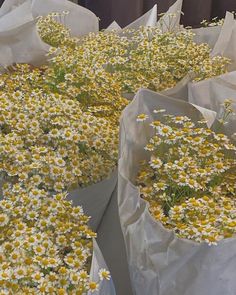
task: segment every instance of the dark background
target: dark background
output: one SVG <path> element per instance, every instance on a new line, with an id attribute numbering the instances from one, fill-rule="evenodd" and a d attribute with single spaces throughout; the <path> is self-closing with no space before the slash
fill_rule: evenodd
<path id="1" fill-rule="evenodd" d="M 176 1 L 174 0 L 77 0 L 78 4 L 84 6 L 92 11 L 101 19 L 100 23 L 100 27 L 103 28 L 107 27 L 115 19 L 122 27 L 128 24 L 137 18 L 150 9 L 156 4 L 158 5 L 158 13 L 161 13 L 167 11 L 169 7 Z M 210 20 L 214 17 L 218 16 L 219 18 L 223 18 L 226 11 L 236 11 L 236 0 L 183 0 L 183 9 L 184 14 L 181 21 L 185 26 L 190 25 L 194 27 L 197 27 L 203 19 Z M 5 0 L 0 0 L 0 6 L 4 1 Z"/>
<path id="2" fill-rule="evenodd" d="M 78 0 L 79 4 L 86 7 L 94 12 L 101 20 L 101 28 L 105 28 L 115 19 L 122 27 L 128 24 L 146 12 L 150 9 L 156 4 L 158 8 L 158 14 L 167 11 L 170 6 L 176 1 L 174 0 Z M 184 0 L 182 9 L 184 13 L 181 21 L 185 26 L 190 25 L 194 27 L 197 27 L 203 19 L 210 20 L 215 17 L 223 18 L 226 11 L 236 11 L 236 0 Z"/>

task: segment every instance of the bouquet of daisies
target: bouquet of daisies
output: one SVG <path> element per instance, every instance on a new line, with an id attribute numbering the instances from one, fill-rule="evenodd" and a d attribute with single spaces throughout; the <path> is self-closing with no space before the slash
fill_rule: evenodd
<path id="1" fill-rule="evenodd" d="M 121 121 L 121 157 L 119 165 L 118 199 L 121 224 L 126 245 L 132 284 L 136 294 L 181 295 L 187 292 L 192 295 L 205 294 L 223 294 L 231 295 L 236 286 L 232 273 L 236 263 L 231 249 L 235 248 L 236 220 L 235 210 L 236 200 L 235 173 L 236 169 L 235 152 L 236 148 L 231 137 L 224 134 L 220 131 L 208 129 L 210 126 L 194 106 L 147 90 L 141 90 L 123 113 Z M 231 115 L 231 108 L 226 100 L 226 114 Z M 212 286 L 212 278 L 215 278 Z"/>

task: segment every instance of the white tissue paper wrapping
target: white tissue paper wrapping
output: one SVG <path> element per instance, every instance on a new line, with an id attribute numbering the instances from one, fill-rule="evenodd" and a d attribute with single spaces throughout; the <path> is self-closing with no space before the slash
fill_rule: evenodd
<path id="1" fill-rule="evenodd" d="M 6 67 L 14 63 L 29 63 L 36 66 L 46 62 L 46 54 L 50 47 L 42 41 L 38 33 L 36 24 L 38 15 L 46 15 L 52 12 L 58 12 L 69 11 L 69 15 L 65 15 L 62 19 L 61 22 L 71 29 L 71 34 L 74 36 L 80 36 L 92 32 L 98 31 L 98 19 L 93 13 L 88 10 L 69 1 L 63 0 L 29 0 L 25 1 L 17 0 L 6 0 L 0 10 L 0 67 Z"/>
<path id="2" fill-rule="evenodd" d="M 184 101 L 188 101 L 188 84 L 192 81 L 192 77 L 193 78 L 191 74 L 187 74 L 186 76 L 173 87 L 162 91 L 162 92 L 164 95 L 179 99 Z"/>
<path id="3" fill-rule="evenodd" d="M 195 29 L 192 29 L 192 30 L 195 35 L 194 37 L 194 41 L 199 44 L 203 43 L 207 43 L 210 47 L 212 49 L 214 48 L 219 37 L 222 27 L 222 26 L 218 25 L 220 26 L 207 27 L 203 27 Z"/>
<path id="4" fill-rule="evenodd" d="M 30 11 L 31 11 L 31 1 L 26 1 L 21 4 L 18 7 L 12 6 L 16 8 L 9 11 L 6 15 L 2 14 L 4 10 L 4 7 L 0 8 L 0 32 L 3 32 L 17 27 L 21 25 L 29 22 L 33 20 L 33 16 Z M 10 0 L 3 2 L 3 7 L 4 5 L 5 4 L 11 4 L 8 2 L 12 2 Z"/>
<path id="5" fill-rule="evenodd" d="M 234 15 L 232 13 L 228 12 L 227 11 L 223 26 L 222 27 L 218 38 L 212 51 L 212 56 L 221 55 L 222 55 L 230 59 L 231 59 L 231 63 L 229 67 L 229 70 L 234 71 L 232 70 L 236 70 L 236 49 L 235 51 L 236 45 L 236 23 L 234 19 Z"/>
<path id="6" fill-rule="evenodd" d="M 192 82 L 188 84 L 188 88 L 189 102 L 215 111 L 220 115 L 222 111 L 222 104 L 225 99 L 231 99 L 233 103 L 232 105 L 235 111 L 236 111 L 236 71 L 230 72 L 217 77 L 211 78 L 203 81 L 197 82 Z"/>
<path id="7" fill-rule="evenodd" d="M 15 63 L 28 63 L 36 66 L 45 63 L 47 60 L 46 55 L 50 47 L 43 42 L 42 42 L 36 28 L 36 21 L 31 21 L 6 31 L 0 31 L 0 66 L 2 69 L 6 67 Z"/>
<path id="8" fill-rule="evenodd" d="M 157 23 L 157 5 L 154 5 L 152 9 L 151 9 L 146 13 L 128 25 L 122 29 L 116 21 L 114 21 L 107 27 L 106 31 L 117 30 L 117 31 L 121 31 L 127 29 L 138 29 L 140 26 L 159 27 L 165 30 L 166 31 L 168 27 L 172 29 L 179 28 L 180 22 L 181 12 L 183 0 L 177 0 L 161 18 L 163 24 L 164 23 L 165 24 L 163 28 L 160 24 L 160 19 Z M 170 15 L 172 15 L 171 19 L 170 20 Z"/>
<path id="9" fill-rule="evenodd" d="M 136 20 L 125 27 L 123 28 L 122 29 L 116 21 L 114 21 L 109 25 L 105 31 L 108 31 L 115 30 L 119 32 L 122 32 L 123 30 L 130 29 L 137 29 L 141 26 L 144 26 L 155 27 L 157 19 L 157 5 L 153 5 L 155 6 L 146 13 Z"/>
<path id="10" fill-rule="evenodd" d="M 198 110 L 193 106 L 185 102 L 167 97 L 162 94 L 146 90 L 140 90 L 130 104 L 124 111 L 121 120 L 120 143 L 120 157 L 118 172 L 118 202 L 121 225 L 126 246 L 129 267 L 134 295 L 142 295 L 146 294 L 159 295 L 235 295 L 236 285 L 235 275 L 236 261 L 236 239 L 225 239 L 216 246 L 209 246 L 204 243 L 198 243 L 176 237 L 173 231 L 165 229 L 160 223 L 153 219 L 149 212 L 147 203 L 140 197 L 140 193 L 134 183 L 138 170 L 140 160 L 149 158 L 144 148 L 152 133 L 146 124 L 137 124 L 136 120 L 137 114 L 144 113 L 149 115 L 150 121 L 158 116 L 152 113 L 154 109 L 166 109 L 167 113 L 175 115 L 187 115 L 194 121 L 199 120 L 201 116 Z"/>
<path id="11" fill-rule="evenodd" d="M 154 27 L 156 23 L 157 19 L 157 5 L 154 5 L 152 9 L 151 9 L 146 13 L 136 20 L 128 25 L 123 29 L 137 29 L 141 26 L 145 26 Z"/>
<path id="12" fill-rule="evenodd" d="M 177 0 L 159 20 L 156 25 L 158 27 L 163 31 L 165 32 L 171 30 L 171 31 L 178 30 L 180 25 L 181 12 L 183 3 L 183 0 Z"/>
<path id="13" fill-rule="evenodd" d="M 114 21 L 104 30 L 109 32 L 110 31 L 116 30 L 117 31 L 121 31 L 122 29 L 116 21 Z"/>
<path id="14" fill-rule="evenodd" d="M 19 16 L 24 12 L 22 7 L 26 2 L 30 4 L 30 9 L 26 10 L 31 13 L 31 14 L 34 19 L 40 16 L 44 16 L 50 13 L 57 12 L 62 13 L 63 11 L 67 11 L 70 13 L 63 20 L 65 25 L 70 28 L 73 36 L 79 36 L 84 35 L 90 32 L 96 32 L 99 28 L 99 24 L 98 19 L 94 13 L 89 10 L 70 1 L 64 0 L 23 0 L 5 0 L 0 10 L 0 17 L 4 18 L 4 20 L 12 22 L 13 19 L 9 20 L 9 16 L 16 11 L 15 13 Z"/>
<path id="15" fill-rule="evenodd" d="M 218 120 L 222 115 L 224 110 L 223 104 L 226 99 L 231 99 L 232 103 L 232 107 L 236 114 L 236 72 L 235 71 L 216 77 L 198 82 L 192 82 L 188 84 L 188 92 L 189 102 L 197 105 L 201 107 L 216 111 Z M 231 115 L 228 119 L 229 124 L 225 126 L 224 131 L 227 135 L 231 135 L 233 132 L 233 126 L 236 126 L 236 115 Z"/>
<path id="16" fill-rule="evenodd" d="M 98 273 L 100 269 L 106 269 L 108 270 L 107 266 L 105 262 L 102 254 L 96 241 L 95 239 L 93 242 L 93 254 L 91 267 L 90 274 L 90 279 L 95 282 L 99 280 L 99 276 Z M 116 295 L 115 289 L 114 286 L 112 279 L 110 280 L 104 280 L 100 283 L 99 288 L 99 290 L 94 292 L 88 292 L 88 294 L 86 295 Z"/>

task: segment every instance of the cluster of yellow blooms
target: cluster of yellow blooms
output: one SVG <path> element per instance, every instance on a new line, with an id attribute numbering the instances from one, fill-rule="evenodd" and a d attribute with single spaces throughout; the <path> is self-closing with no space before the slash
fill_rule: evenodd
<path id="1" fill-rule="evenodd" d="M 129 102 L 121 96 L 121 87 L 114 78 L 112 73 L 106 71 L 104 67 L 105 61 L 102 57 L 102 53 L 106 50 L 105 38 L 100 40 L 98 36 L 107 36 L 102 33 L 95 37 L 92 33 L 82 39 L 82 40 L 68 36 L 62 24 L 57 24 L 54 15 L 46 17 L 42 17 L 38 23 L 38 29 L 43 40 L 47 43 L 52 46 L 49 52 L 50 59 L 49 66 L 44 73 L 44 81 L 50 91 L 64 95 L 72 99 L 77 99 L 81 104 L 84 111 L 88 111 L 99 117 L 106 118 L 114 124 L 114 128 L 119 125 L 119 119 L 121 112 Z M 62 27 L 62 31 L 60 31 L 59 27 Z M 53 43 L 49 40 L 54 40 Z M 111 43 L 110 46 L 115 45 Z M 57 15 L 56 19 L 60 16 Z"/>
<path id="2" fill-rule="evenodd" d="M 0 201 L 0 294 L 54 294 L 63 295 L 70 294 L 79 295 L 86 294 L 87 291 L 93 291 L 98 290 L 100 282 L 104 279 L 110 279 L 110 273 L 104 269 L 99 269 L 99 281 L 90 281 L 89 273 L 85 270 L 90 268 L 91 262 L 91 256 L 93 245 L 92 238 L 96 236 L 87 226 L 89 218 L 85 216 L 81 207 L 72 207 L 71 202 L 67 201 L 65 193 L 58 193 L 52 197 L 44 190 L 35 188 L 28 190 L 24 189 L 18 184 L 13 185 L 9 184 L 4 184 L 3 190 L 4 190 L 5 199 Z"/>
<path id="3" fill-rule="evenodd" d="M 66 200 L 66 191 L 78 186 L 83 187 L 97 182 L 109 176 L 111 172 L 116 166 L 118 150 L 118 126 L 100 116 L 94 116 L 92 112 L 86 112 L 80 102 L 66 95 L 51 91 L 45 82 L 44 75 L 47 67 L 37 68 L 25 64 L 12 66 L 11 71 L 0 76 L 0 180 L 4 182 L 4 198 L 0 203 L 0 294 L 85 294 L 89 291 L 93 292 L 97 291 L 101 280 L 110 278 L 109 272 L 103 268 L 99 272 L 100 281 L 91 281 L 89 275 L 92 246 L 91 238 L 96 236 L 87 226 L 89 218 L 84 215 L 81 207 L 72 207 L 71 203 Z"/>
<path id="4" fill-rule="evenodd" d="M 236 216 L 235 212 L 236 200 L 236 164 L 235 155 L 236 147 L 226 135 L 215 132 L 205 127 L 205 121 L 200 121 L 195 125 L 187 116 L 175 116 L 165 114 L 165 110 L 156 110 L 157 119 L 149 124 L 154 133 L 144 150 L 150 153 L 150 160 L 142 162 L 137 178 L 137 184 L 140 188 L 142 197 L 150 203 L 150 211 L 154 218 L 160 221 L 169 229 L 173 229 L 178 236 L 200 242 L 204 241 L 210 244 L 216 243 L 222 239 L 232 237 L 236 232 Z M 147 124 L 148 116 L 144 114 L 140 114 L 136 120 L 141 123 Z"/>
<path id="5" fill-rule="evenodd" d="M 72 96 L 77 96 L 79 100 L 86 100 L 90 106 L 92 102 L 108 100 L 110 104 L 123 99 L 119 97 L 125 93 L 134 93 L 141 88 L 148 88 L 155 91 L 160 91 L 171 88 L 187 75 L 191 73 L 196 81 L 219 75 L 224 73 L 229 60 L 221 56 L 211 57 L 211 50 L 207 44 L 197 44 L 193 41 L 194 35 L 190 29 L 182 29 L 175 31 L 162 32 L 158 27 L 141 27 L 137 30 L 125 30 L 121 32 L 111 31 L 102 31 L 98 33 L 92 33 L 86 36 L 77 39 L 68 37 L 64 33 L 60 34 L 57 29 L 53 33 L 53 25 L 55 20 L 41 18 L 40 22 L 38 26 L 40 34 L 45 42 L 49 41 L 51 35 L 59 42 L 53 42 L 54 46 L 53 52 L 57 52 L 56 57 L 52 58 L 53 67 L 51 78 L 53 86 L 59 91 L 68 91 L 68 87 Z M 64 74 L 69 74 L 69 79 L 64 79 Z M 62 82 L 61 86 L 57 87 L 58 82 Z M 64 36 L 64 43 L 61 42 Z"/>
<path id="6" fill-rule="evenodd" d="M 51 46 L 56 46 L 63 45 L 66 40 L 67 45 L 69 45 L 70 34 L 70 30 L 63 25 L 66 21 L 66 19 L 68 14 L 67 10 L 62 13 L 57 13 L 55 12 L 43 17 L 41 16 L 38 17 L 37 25 L 39 29 L 41 38 L 43 39 L 45 43 L 49 44 Z"/>
<path id="7" fill-rule="evenodd" d="M 83 111 L 80 102 L 59 94 L 50 92 L 43 88 L 43 74 L 41 69 L 31 69 L 26 65 L 18 65 L 17 70 L 10 75 L 6 73 L 0 77 L 1 88 L 0 93 L 0 139 L 1 143 L 0 152 L 0 175 L 6 180 L 23 182 L 26 187 L 38 187 L 59 192 L 72 187 L 85 186 L 98 182 L 107 177 L 116 166 L 118 145 L 118 127 L 113 126 L 111 122 L 101 117 L 96 117 L 91 113 Z M 38 88 L 32 87 L 31 83 L 38 83 Z"/>

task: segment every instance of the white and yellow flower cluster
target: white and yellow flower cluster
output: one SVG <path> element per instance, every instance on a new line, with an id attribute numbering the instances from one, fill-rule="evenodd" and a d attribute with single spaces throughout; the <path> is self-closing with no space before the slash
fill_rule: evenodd
<path id="1" fill-rule="evenodd" d="M 58 53 L 52 60 L 54 70 L 51 76 L 54 86 L 62 78 L 63 74 L 70 74 L 68 79 L 63 79 L 63 84 L 59 87 L 61 91 L 68 91 L 68 87 L 72 94 L 77 96 L 79 100 L 86 100 L 90 103 L 97 100 L 110 100 L 114 103 L 115 101 L 113 95 L 120 99 L 120 95 L 124 93 L 134 93 L 141 88 L 148 88 L 155 91 L 161 91 L 173 87 L 188 74 L 192 74 L 196 81 L 223 74 L 226 70 L 229 60 L 221 56 L 211 57 L 210 53 L 212 49 L 206 44 L 197 44 L 193 41 L 194 33 L 189 29 L 181 29 L 177 31 L 172 31 L 162 32 L 158 27 L 141 27 L 137 30 L 125 30 L 121 32 L 111 31 L 92 33 L 82 38 L 75 38 L 69 37 L 69 33 L 65 34 L 63 29 L 60 34 L 58 27 L 63 25 L 56 24 L 56 18 L 52 15 L 45 18 L 41 17 L 38 27 L 40 33 L 44 41 L 55 47 L 52 51 Z M 58 41 L 48 42 L 55 39 Z"/>
<path id="2" fill-rule="evenodd" d="M 44 189 L 24 189 L 18 184 L 13 185 L 9 184 L 4 184 L 3 190 L 4 190 L 5 199 L 0 202 L 0 294 L 84 294 L 88 291 L 94 291 L 98 289 L 100 282 L 104 279 L 110 279 L 109 273 L 104 269 L 100 269 L 99 274 L 100 279 L 97 281 L 91 281 L 88 272 L 91 264 L 92 246 L 92 238 L 97 235 L 91 231 L 87 225 L 89 218 L 85 216 L 81 207 L 72 207 L 71 202 L 67 201 L 65 193 L 58 193 L 52 197 Z"/>
<path id="3" fill-rule="evenodd" d="M 196 125 L 186 116 L 176 116 L 165 114 L 164 110 L 157 110 L 158 119 L 150 123 L 154 133 L 145 148 L 151 155 L 149 161 L 142 162 L 137 178 L 137 184 L 140 188 L 142 197 L 150 203 L 150 211 L 154 218 L 160 221 L 168 228 L 173 229 L 178 236 L 200 242 L 204 241 L 210 244 L 216 243 L 220 240 L 234 236 L 236 232 L 236 216 L 235 212 L 236 200 L 236 162 L 235 157 L 236 147 L 226 135 L 212 131 L 206 127 L 204 121 L 199 121 Z M 149 120 L 147 115 L 141 113 L 136 120 L 141 124 L 146 124 L 146 120 Z"/>
<path id="4" fill-rule="evenodd" d="M 39 69 L 31 69 L 26 65 L 18 65 L 17 70 L 10 75 L 6 74 L 0 77 L 1 88 L 0 93 L 0 125 L 1 129 L 0 136 L 1 145 L 0 150 L 0 175 L 7 181 L 19 181 L 29 188 L 36 186 L 51 191 L 59 192 L 75 187 L 83 187 L 100 181 L 108 176 L 116 166 L 118 143 L 118 127 L 102 117 L 96 117 L 91 113 L 83 111 L 80 103 L 64 95 L 47 91 L 43 86 L 43 71 Z M 30 84 L 38 84 L 37 88 Z"/>

